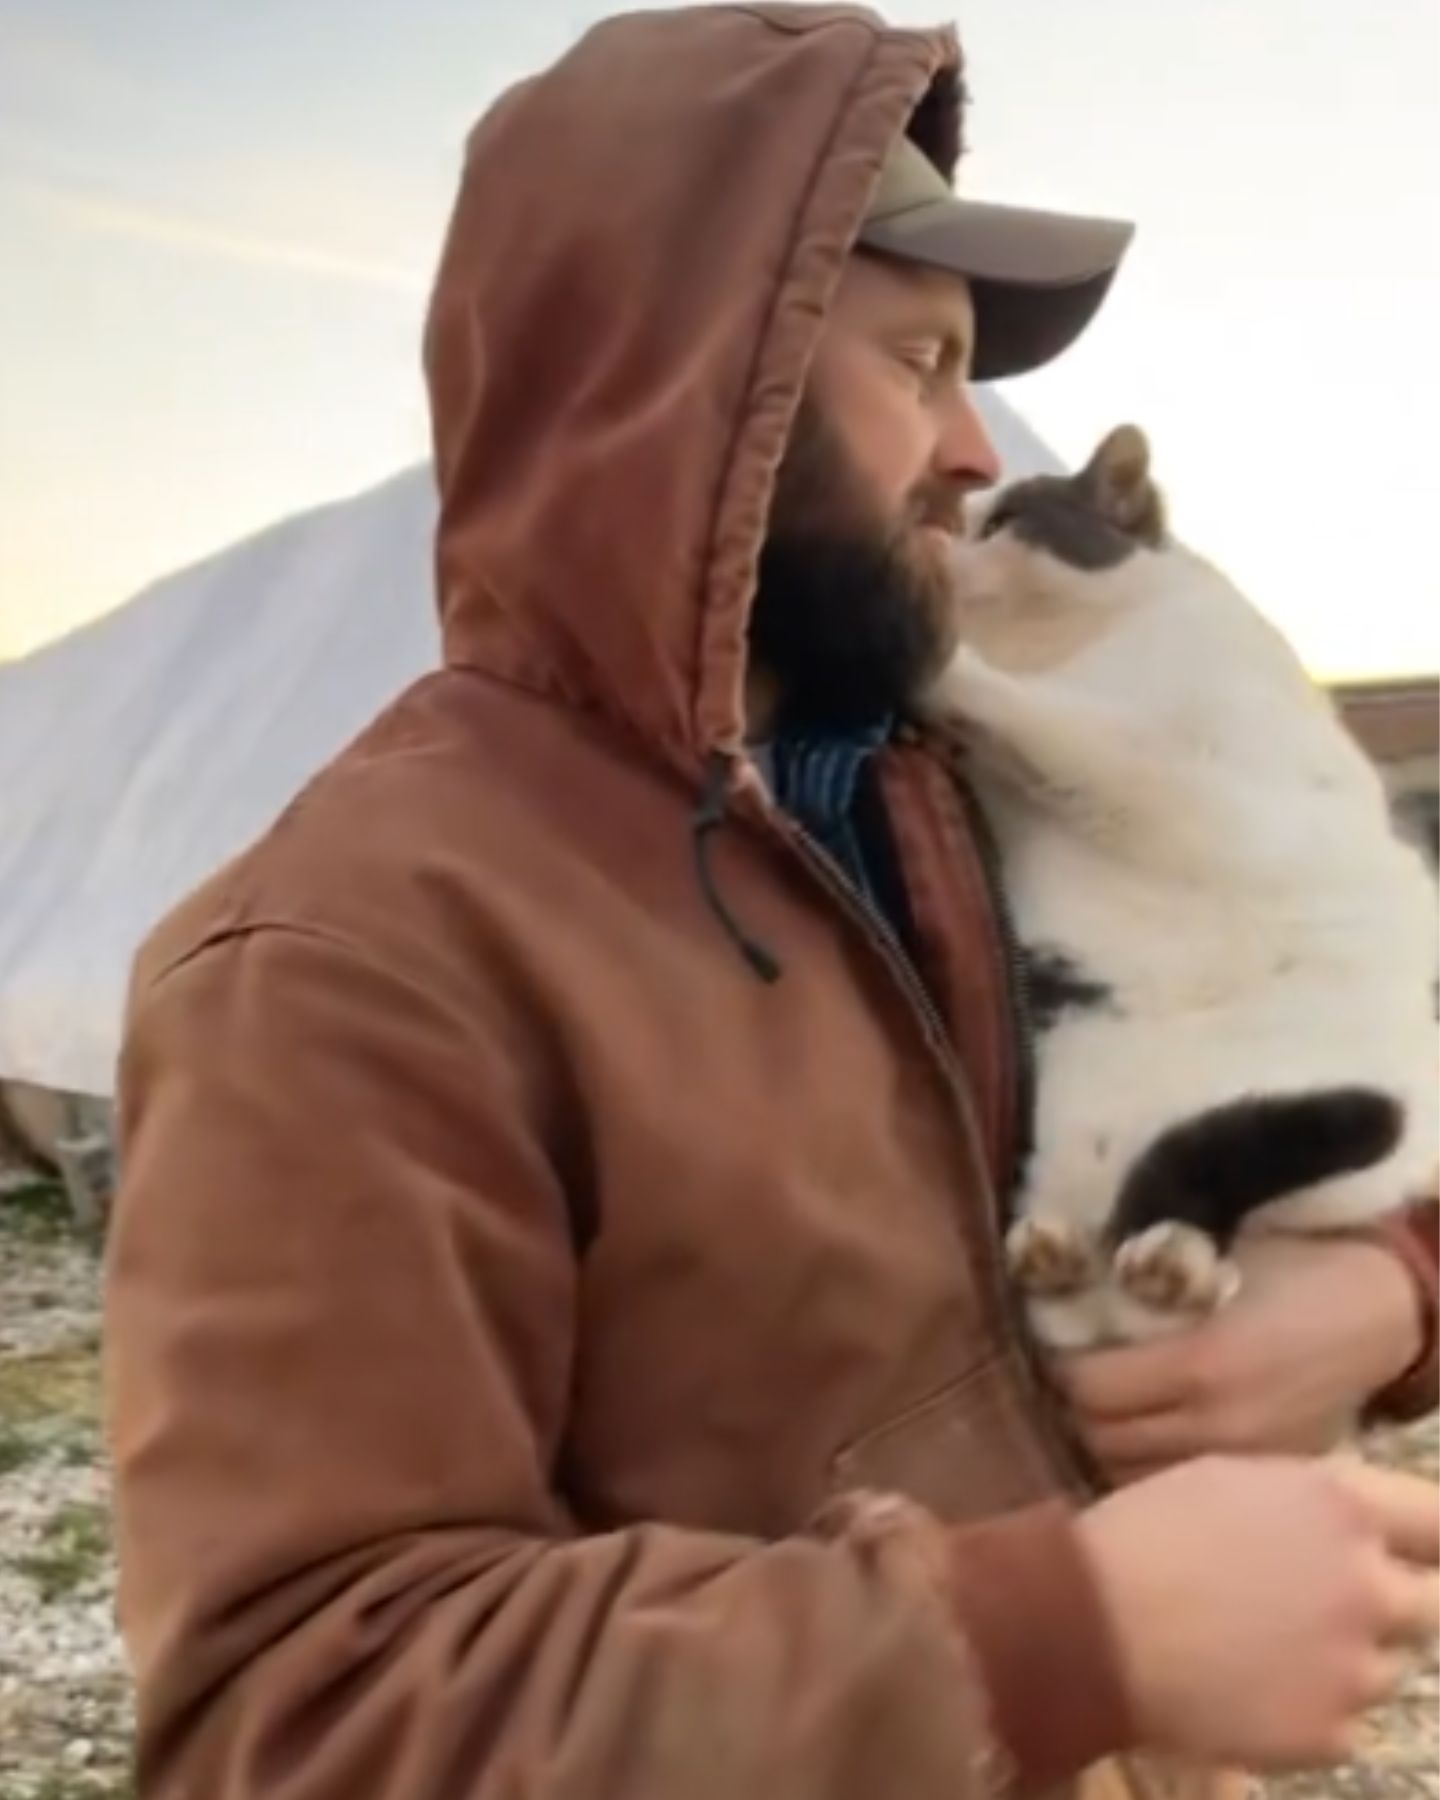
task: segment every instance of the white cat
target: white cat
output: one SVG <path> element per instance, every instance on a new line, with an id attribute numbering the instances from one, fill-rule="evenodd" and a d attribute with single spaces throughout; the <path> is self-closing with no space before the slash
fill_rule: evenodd
<path id="1" fill-rule="evenodd" d="M 1235 1283 L 1225 1254 L 1239 1230 L 1323 1231 L 1358 1224 L 1432 1190 L 1437 1167 L 1436 891 L 1419 851 L 1397 839 L 1380 779 L 1283 640 L 1221 573 L 1168 537 L 1143 435 L 1121 426 L 1076 477 L 1026 480 L 983 500 L 956 555 L 961 645 L 931 698 L 931 710 L 960 731 L 975 789 L 995 833 L 1038 1030 L 1034 1133 L 1007 1248 L 1039 1336 L 1060 1349 L 1144 1337 L 1183 1325 L 1222 1302 Z"/>

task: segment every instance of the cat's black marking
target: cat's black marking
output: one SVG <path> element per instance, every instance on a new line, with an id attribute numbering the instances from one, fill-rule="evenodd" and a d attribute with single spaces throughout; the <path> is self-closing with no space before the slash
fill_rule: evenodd
<path id="1" fill-rule="evenodd" d="M 1095 572 L 1116 567 L 1136 552 L 1136 540 L 1101 515 L 1067 482 L 1058 478 L 1038 477 L 1012 488 L 986 523 L 986 534 L 1006 528 L 1025 544 L 1048 552 L 1059 560 L 1082 571 Z"/>
<path id="2" fill-rule="evenodd" d="M 1102 1010 L 1116 1012 L 1113 990 L 1104 982 L 1092 976 L 1072 956 L 1051 946 L 1025 946 L 1023 953 L 1026 975 L 1026 989 L 1032 1023 L 1037 1033 L 1051 1030 L 1065 1012 Z"/>
<path id="3" fill-rule="evenodd" d="M 980 528 L 982 538 L 1007 530 L 1023 542 L 1083 572 L 1098 572 L 1119 566 L 1141 547 L 1158 549 L 1167 538 L 1164 501 L 1150 474 L 1148 444 L 1134 428 L 1122 426 L 1108 436 L 1085 467 L 1069 476 L 1039 475 L 1017 482 L 1001 493 Z"/>
<path id="4" fill-rule="evenodd" d="M 1183 1222 L 1205 1231 L 1222 1251 L 1229 1248 L 1246 1218 L 1260 1206 L 1331 1177 L 1357 1172 L 1379 1163 L 1397 1147 L 1404 1129 L 1404 1107 L 1390 1096 L 1374 1089 L 1347 1086 L 1296 1096 L 1253 1096 L 1205 1111 L 1161 1133 L 1128 1171 L 1106 1230 L 1115 1244 L 1162 1222 Z"/>

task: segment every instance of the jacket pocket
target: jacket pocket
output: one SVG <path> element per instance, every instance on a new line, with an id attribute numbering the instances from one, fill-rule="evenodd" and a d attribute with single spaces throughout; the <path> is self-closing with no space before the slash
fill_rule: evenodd
<path id="1" fill-rule="evenodd" d="M 905 1495 L 948 1522 L 962 1523 L 1019 1507 L 1052 1495 L 1058 1486 L 1041 1446 L 1036 1424 L 1026 1416 L 1007 1373 L 1003 1358 L 996 1356 L 976 1366 L 864 1433 L 837 1453 L 830 1468 L 830 1493 L 864 1489 Z"/>

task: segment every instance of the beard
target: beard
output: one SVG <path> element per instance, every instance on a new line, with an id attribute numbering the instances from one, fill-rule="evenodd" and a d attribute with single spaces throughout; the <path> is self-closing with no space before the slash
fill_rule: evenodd
<path id="1" fill-rule="evenodd" d="M 930 479 L 913 490 L 898 520 L 888 524 L 835 430 L 809 397 L 803 399 L 777 479 L 769 529 L 761 551 L 749 632 L 751 659 L 775 686 L 781 725 L 845 732 L 911 709 L 948 660 L 955 645 L 953 583 L 945 547 L 920 529 L 928 524 L 959 532 L 960 491 Z"/>

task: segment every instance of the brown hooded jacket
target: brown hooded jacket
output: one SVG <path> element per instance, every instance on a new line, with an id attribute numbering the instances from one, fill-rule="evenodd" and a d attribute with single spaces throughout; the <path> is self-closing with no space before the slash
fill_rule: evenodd
<path id="1" fill-rule="evenodd" d="M 769 491 L 818 329 L 888 143 L 906 124 L 942 164 L 957 153 L 956 47 L 949 35 L 891 31 L 851 9 L 739 6 L 610 22 L 478 127 L 437 286 L 427 346 L 443 507 L 438 558 L 447 668 L 403 698 L 300 798 L 270 835 L 164 923 L 137 967 L 122 1075 L 124 1178 L 110 1255 L 109 1344 L 125 1631 L 140 1683 L 142 1792 L 151 1800 L 736 1800 L 940 1800 L 1062 1782 L 1131 1735 L 1105 1623 L 1070 1523 L 1064 1445 L 1006 1310 L 995 1226 L 1016 1112 L 1015 1054 L 996 921 L 960 794 L 923 743 L 886 750 L 882 770 L 933 1001 L 824 859 L 770 806 L 742 752 L 746 613 Z"/>

